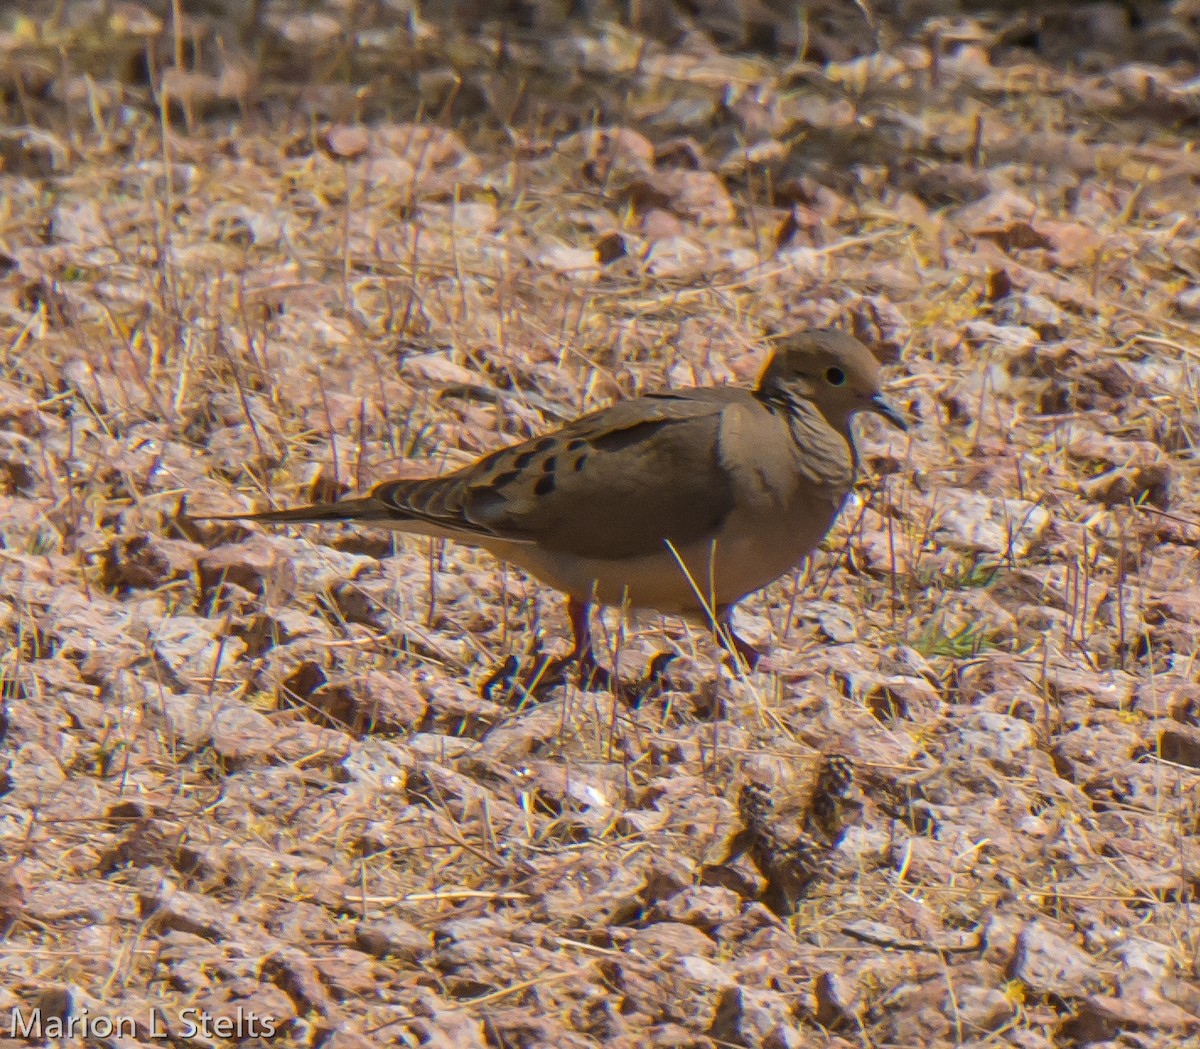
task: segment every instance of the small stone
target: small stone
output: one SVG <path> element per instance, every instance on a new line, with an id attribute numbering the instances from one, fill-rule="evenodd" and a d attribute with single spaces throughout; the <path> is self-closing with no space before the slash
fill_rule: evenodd
<path id="1" fill-rule="evenodd" d="M 1021 981 L 1037 995 L 1055 995 L 1065 998 L 1077 998 L 1083 993 L 1100 991 L 1106 989 L 1106 981 L 1088 953 L 1038 920 L 1026 924 L 1017 937 L 1014 954 L 1009 969 L 1010 977 Z"/>
<path id="2" fill-rule="evenodd" d="M 1187 288 L 1179 292 L 1175 299 L 1175 306 L 1178 313 L 1185 318 L 1192 320 L 1200 319 L 1200 286 Z"/>
<path id="3" fill-rule="evenodd" d="M 343 159 L 354 159 L 366 153 L 370 143 L 370 139 L 366 128 L 358 125 L 340 125 L 329 129 L 325 136 L 325 145 L 331 154 Z"/>

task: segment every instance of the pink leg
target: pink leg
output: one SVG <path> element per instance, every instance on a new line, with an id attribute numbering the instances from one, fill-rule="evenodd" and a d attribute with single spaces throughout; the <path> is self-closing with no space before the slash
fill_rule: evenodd
<path id="1" fill-rule="evenodd" d="M 568 600 L 568 615 L 573 635 L 573 646 L 568 658 L 577 660 L 591 657 L 590 610 L 590 603 L 571 596 Z"/>
<path id="2" fill-rule="evenodd" d="M 573 647 L 567 657 L 561 662 L 565 664 L 573 662 L 577 664 L 579 684 L 585 688 L 602 688 L 609 687 L 611 679 L 610 673 L 596 662 L 591 642 L 590 619 L 591 602 L 571 597 L 568 600 L 568 614 L 573 634 Z"/>
<path id="3" fill-rule="evenodd" d="M 549 659 L 535 652 L 533 670 L 523 673 L 518 657 L 511 656 L 487 678 L 481 687 L 481 695 L 490 700 L 497 685 L 502 685 L 507 696 L 529 697 L 545 688 L 568 681 L 568 675 L 577 672 L 581 687 L 606 687 L 609 677 L 608 672 L 596 664 L 591 645 L 590 618 L 590 603 L 570 596 L 567 610 L 573 636 L 572 650 L 564 657 Z"/>

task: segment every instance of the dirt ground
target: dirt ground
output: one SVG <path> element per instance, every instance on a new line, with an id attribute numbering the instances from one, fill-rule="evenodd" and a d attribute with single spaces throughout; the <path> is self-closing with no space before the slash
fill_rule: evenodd
<path id="1" fill-rule="evenodd" d="M 87 1045 L 545 1047 L 1200 1046 L 1200 558 L 1200 209 L 1200 11 L 1195 4 L 865 4 L 724 4 L 463 9 L 364 3 L 138 6 L 67 1 L 0 12 L 0 1046 L 26 1044 L 34 1010 Z M 601 640 L 622 681 L 606 691 L 481 689 L 497 665 L 568 648 L 561 598 L 476 550 L 363 530 L 193 523 L 186 515 L 277 506 L 440 471 L 643 388 L 753 381 L 774 331 L 831 324 L 856 332 L 886 361 L 889 395 L 915 422 L 910 434 L 862 421 L 863 483 L 813 562 L 743 603 L 736 623 L 771 655 L 763 672 L 735 674 L 705 632 L 667 617 L 606 615 Z M 657 653 L 675 654 L 657 690 L 636 685 Z"/>

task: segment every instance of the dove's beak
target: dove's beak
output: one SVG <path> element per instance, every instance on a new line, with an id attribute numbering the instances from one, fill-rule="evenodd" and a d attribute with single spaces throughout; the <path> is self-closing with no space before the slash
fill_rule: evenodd
<path id="1" fill-rule="evenodd" d="M 908 422 L 904 416 L 884 398 L 883 394 L 878 394 L 870 399 L 871 410 L 885 418 L 904 432 L 910 428 Z"/>

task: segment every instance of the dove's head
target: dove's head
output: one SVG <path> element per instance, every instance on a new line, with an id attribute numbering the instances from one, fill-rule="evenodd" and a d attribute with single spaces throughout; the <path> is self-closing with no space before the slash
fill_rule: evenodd
<path id="1" fill-rule="evenodd" d="M 781 339 L 759 380 L 756 393 L 769 404 L 789 405 L 801 400 L 813 403 L 833 427 L 845 432 L 850 416 L 861 411 L 869 411 L 881 415 L 902 429 L 907 429 L 907 421 L 884 397 L 881 389 L 879 363 L 869 350 L 853 336 L 831 329 L 799 331 Z"/>

